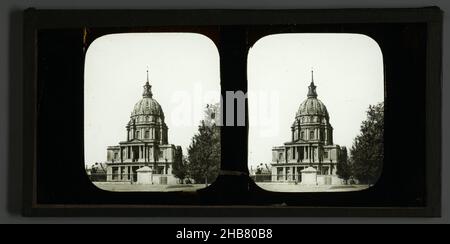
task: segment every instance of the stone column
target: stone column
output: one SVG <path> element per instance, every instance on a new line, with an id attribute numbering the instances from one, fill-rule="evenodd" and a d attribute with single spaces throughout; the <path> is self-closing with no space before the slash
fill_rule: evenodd
<path id="1" fill-rule="evenodd" d="M 311 155 L 312 157 L 311 152 L 311 146 L 308 146 L 308 156 L 310 164 L 312 161 L 312 158 Z"/>
<path id="2" fill-rule="evenodd" d="M 133 161 L 134 157 L 133 148 L 131 145 L 129 148 L 131 161 Z"/>
<path id="3" fill-rule="evenodd" d="M 295 182 L 296 178 L 296 172 L 295 171 L 296 167 L 294 165 L 292 168 L 292 180 L 294 180 Z"/>
<path id="4" fill-rule="evenodd" d="M 271 171 L 272 175 L 271 173 L 272 182 L 274 182 L 278 181 L 277 178 L 278 177 L 277 172 L 278 167 L 272 167 L 271 169 L 272 173 Z"/>
<path id="5" fill-rule="evenodd" d="M 112 168 L 111 166 L 107 166 L 107 181 L 112 181 L 113 178 L 112 173 Z"/>

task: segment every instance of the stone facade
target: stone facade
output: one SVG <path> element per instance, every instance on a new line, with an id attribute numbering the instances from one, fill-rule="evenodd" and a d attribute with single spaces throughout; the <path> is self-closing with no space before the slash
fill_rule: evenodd
<path id="1" fill-rule="evenodd" d="M 163 110 L 157 101 L 153 98 L 147 72 L 147 81 L 144 86 L 143 98 L 137 102 L 131 114 L 129 122 L 126 126 L 126 141 L 121 141 L 117 146 L 109 146 L 107 149 L 107 181 L 119 182 L 121 181 L 152 184 L 176 184 L 176 179 L 172 173 L 172 164 L 177 160 L 181 160 L 182 156 L 181 147 L 170 144 L 168 144 L 168 128 L 165 123 Z M 151 181 L 147 180 L 138 181 L 138 171 L 144 167 L 147 169 L 146 173 L 151 175 Z"/>
<path id="2" fill-rule="evenodd" d="M 273 147 L 272 152 L 272 181 L 279 182 L 302 182 L 302 171 L 309 168 L 310 172 L 313 167 L 317 172 L 317 184 L 339 184 L 341 183 L 336 174 L 337 168 L 337 164 L 346 159 L 346 149 L 342 148 L 338 145 L 333 144 L 333 128 L 329 121 L 329 114 L 324 104 L 318 99 L 312 73 L 311 82 L 308 90 L 307 99 L 301 103 L 295 117 L 294 122 L 291 127 L 292 136 L 290 141 L 281 146 Z M 308 184 L 312 181 L 308 178 Z"/>

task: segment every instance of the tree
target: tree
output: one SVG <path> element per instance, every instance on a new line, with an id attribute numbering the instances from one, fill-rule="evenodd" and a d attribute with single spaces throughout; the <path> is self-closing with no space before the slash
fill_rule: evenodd
<path id="1" fill-rule="evenodd" d="M 181 147 L 177 147 L 176 151 L 175 152 L 175 158 L 174 162 L 172 166 L 172 172 L 176 178 L 177 177 L 183 184 L 184 179 L 186 178 L 188 174 L 187 161 L 184 157 L 183 159 L 182 151 Z"/>
<path id="2" fill-rule="evenodd" d="M 342 147 L 340 151 L 339 158 L 337 166 L 337 172 L 336 172 L 339 177 L 345 181 L 346 184 L 352 175 L 352 169 L 350 163 L 348 162 L 348 158 L 347 151 L 346 147 Z"/>
<path id="3" fill-rule="evenodd" d="M 380 176 L 382 169 L 384 153 L 384 103 L 380 103 L 376 105 L 370 105 L 367 114 L 367 119 L 362 122 L 360 133 L 354 140 L 353 146 L 350 151 L 353 176 L 361 182 L 369 184 L 374 184 Z"/>
<path id="4" fill-rule="evenodd" d="M 201 125 L 199 126 L 198 133 L 192 138 L 192 142 L 188 149 L 189 173 L 189 177 L 195 180 L 196 183 L 203 183 L 207 184 L 218 176 L 220 168 L 220 153 L 221 149 L 220 144 L 220 127 L 214 124 L 207 126 L 205 121 L 201 121 Z"/>

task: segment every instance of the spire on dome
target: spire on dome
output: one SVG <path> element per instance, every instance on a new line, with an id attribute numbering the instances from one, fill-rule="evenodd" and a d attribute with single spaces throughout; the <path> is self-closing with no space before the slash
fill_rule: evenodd
<path id="1" fill-rule="evenodd" d="M 311 82 L 309 87 L 308 85 L 308 92 L 307 97 L 310 98 L 316 98 L 317 96 L 316 90 L 316 86 L 314 84 L 313 70 L 311 70 Z"/>
<path id="2" fill-rule="evenodd" d="M 152 98 L 151 85 L 150 86 L 149 82 L 148 67 L 147 70 L 147 79 L 145 84 L 144 87 L 143 97 L 146 98 Z"/>

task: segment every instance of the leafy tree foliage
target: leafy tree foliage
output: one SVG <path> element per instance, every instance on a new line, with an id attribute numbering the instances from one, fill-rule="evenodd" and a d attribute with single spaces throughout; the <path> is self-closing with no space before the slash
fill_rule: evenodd
<path id="1" fill-rule="evenodd" d="M 193 179 L 197 183 L 203 183 L 207 184 L 215 179 L 218 175 L 220 168 L 220 154 L 221 150 L 220 143 L 220 127 L 214 124 L 208 125 L 203 120 L 198 129 L 198 133 L 192 138 L 192 142 L 188 149 L 188 161 L 189 177 Z"/>
<path id="2" fill-rule="evenodd" d="M 188 175 L 187 161 L 184 157 L 183 159 L 182 151 L 181 147 L 177 147 L 177 149 L 175 153 L 175 158 L 174 162 L 172 166 L 172 172 L 176 178 L 177 177 L 179 180 L 180 178 L 181 184 L 184 180 Z"/>
<path id="3" fill-rule="evenodd" d="M 349 162 L 348 163 L 348 158 L 347 151 L 346 147 L 342 147 L 340 151 L 339 158 L 339 162 L 337 165 L 337 175 L 346 182 L 349 180 L 352 175 L 352 168 Z"/>
<path id="4" fill-rule="evenodd" d="M 370 106 L 367 112 L 367 119 L 362 122 L 360 133 L 354 140 L 353 146 L 350 151 L 351 157 L 352 175 L 362 183 L 373 184 L 378 180 L 382 170 L 384 151 L 384 103 L 380 103 L 376 105 Z"/>

